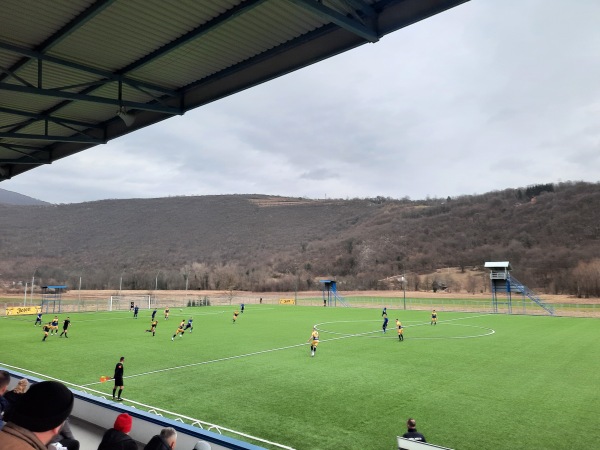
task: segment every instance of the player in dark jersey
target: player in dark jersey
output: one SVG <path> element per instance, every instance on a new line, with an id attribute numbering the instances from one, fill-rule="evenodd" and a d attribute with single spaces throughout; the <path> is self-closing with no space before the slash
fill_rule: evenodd
<path id="1" fill-rule="evenodd" d="M 148 330 L 144 330 L 147 332 L 151 332 L 153 337 L 154 335 L 155 337 L 155 333 L 157 325 L 157 320 L 152 320 L 150 329 Z"/>
<path id="2" fill-rule="evenodd" d="M 138 305 L 135 305 L 134 310 L 134 314 L 133 318 L 137 319 L 138 317 L 138 313 L 139 309 Z"/>
<path id="3" fill-rule="evenodd" d="M 387 314 L 385 314 L 383 315 L 384 319 L 382 326 L 382 329 L 385 334 L 388 324 L 389 318 L 388 320 Z"/>
<path id="4" fill-rule="evenodd" d="M 387 315 L 387 309 L 385 306 L 382 311 L 382 317 L 384 317 L 384 315 Z"/>
<path id="5" fill-rule="evenodd" d="M 155 307 L 152 313 L 152 320 L 154 321 L 157 311 L 157 310 Z"/>
<path id="6" fill-rule="evenodd" d="M 117 364 L 116 364 L 113 377 L 114 381 L 114 386 L 112 395 L 112 399 L 118 401 L 122 401 L 121 397 L 124 386 L 123 378 L 124 374 L 124 356 L 122 356 Z M 118 387 L 118 398 L 114 398 L 116 393 Z"/>
<path id="7" fill-rule="evenodd" d="M 36 318 L 36 322 L 35 320 L 34 326 L 37 326 L 38 322 L 39 323 L 41 327 L 42 323 L 42 312 L 38 312 Z"/>
<path id="8" fill-rule="evenodd" d="M 185 326 L 184 331 L 189 329 L 190 331 L 189 330 L 190 334 L 193 330 L 193 318 L 190 318 Z"/>
<path id="9" fill-rule="evenodd" d="M 60 335 L 59 337 L 62 337 L 63 333 L 67 339 L 68 337 L 67 333 L 71 322 L 69 317 L 66 317 L 68 318 L 64 320 L 63 325 L 63 330 Z"/>

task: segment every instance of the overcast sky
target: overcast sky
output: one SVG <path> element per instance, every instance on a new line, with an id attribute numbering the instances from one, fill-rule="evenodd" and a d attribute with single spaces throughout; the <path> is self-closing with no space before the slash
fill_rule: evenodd
<path id="1" fill-rule="evenodd" d="M 221 194 L 265 194 L 315 198 L 344 198 L 381 196 L 415 199 L 475 194 L 542 183 L 576 180 L 600 181 L 600 0 L 474 0 L 392 34 L 381 39 L 278 79 L 67 158 L 0 183 L 0 187 L 53 203 L 72 203 L 102 199 Z"/>

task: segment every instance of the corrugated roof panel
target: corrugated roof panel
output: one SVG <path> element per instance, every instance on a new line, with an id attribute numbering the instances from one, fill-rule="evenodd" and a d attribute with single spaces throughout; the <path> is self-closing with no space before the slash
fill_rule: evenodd
<path id="1" fill-rule="evenodd" d="M 76 17 L 83 11 L 93 4 L 95 0 L 71 0 L 67 2 L 62 1 L 42 0 L 2 0 L 1 6 L 2 14 L 11 20 L 2 20 L 2 36 L 9 39 L 11 43 L 30 48 L 34 48 Z"/>
<path id="2" fill-rule="evenodd" d="M 0 50 L 0 67 L 5 68 L 9 68 L 13 66 L 16 62 L 18 62 L 21 57 L 20 55 L 2 50 Z"/>
<path id="3" fill-rule="evenodd" d="M 98 104 L 80 101 L 78 102 L 73 102 L 60 109 L 60 116 L 70 118 L 75 118 L 84 122 L 97 123 L 114 118 L 118 109 L 117 106 L 106 104 Z"/>
<path id="4" fill-rule="evenodd" d="M 169 73 L 168 80 L 171 86 L 184 86 L 211 75 L 273 48 L 325 24 L 326 22 L 289 3 L 277 2 L 264 4 L 204 35 L 199 39 L 185 45 L 133 72 L 134 77 L 159 84 Z M 297 26 L 293 29 L 285 24 L 303 22 L 304 28 Z"/>
<path id="5" fill-rule="evenodd" d="M 99 67 L 113 71 L 120 69 L 170 42 L 235 5 L 240 1 L 199 2 L 190 0 L 173 3 L 160 0 L 129 0 L 119 1 L 99 14 L 82 29 L 65 40 L 53 50 L 53 54 L 67 54 L 79 61 L 88 61 L 90 54 L 94 54 L 94 64 Z M 131 17 L 137 17 L 132 22 Z"/>
<path id="6" fill-rule="evenodd" d="M 21 110 L 28 112 L 39 113 L 51 107 L 56 103 L 56 99 L 50 97 L 6 91 L 2 91 L 2 105 L 3 107 Z M 3 119 L 4 113 L 0 114 L 0 118 Z"/>

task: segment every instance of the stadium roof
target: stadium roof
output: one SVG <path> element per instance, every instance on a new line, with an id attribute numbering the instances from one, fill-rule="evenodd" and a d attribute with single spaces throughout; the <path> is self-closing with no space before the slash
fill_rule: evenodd
<path id="1" fill-rule="evenodd" d="M 175 2 L 160 0 L 71 0 L 67 2 L 28 0 L 3 0 L 0 18 L 0 182 L 38 166 L 52 162 L 261 83 L 366 43 L 378 41 L 382 36 L 469 0 L 182 0 Z"/>

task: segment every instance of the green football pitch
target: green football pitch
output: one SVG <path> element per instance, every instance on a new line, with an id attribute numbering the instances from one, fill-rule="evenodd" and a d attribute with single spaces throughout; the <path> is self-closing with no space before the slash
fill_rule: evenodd
<path id="1" fill-rule="evenodd" d="M 404 432 L 406 419 L 413 416 L 428 442 L 458 449 L 550 449 L 597 448 L 600 436 L 597 420 L 600 414 L 600 322 L 596 319 L 496 315 L 440 312 L 437 326 L 430 325 L 428 311 L 388 311 L 390 322 L 387 333 L 381 332 L 381 309 L 336 308 L 260 305 L 248 305 L 235 324 L 231 323 L 234 307 L 211 307 L 172 309 L 170 320 L 164 320 L 159 309 L 156 337 L 144 331 L 150 326 L 150 311 L 143 309 L 135 320 L 130 312 L 72 313 L 69 339 L 51 336 L 43 343 L 41 327 L 33 327 L 34 317 L 28 316 L 0 318 L 0 364 L 84 386 L 111 396 L 112 382 L 99 383 L 100 376 L 111 376 L 120 356 L 125 356 L 125 402 L 135 401 L 219 425 L 299 449 L 396 449 L 395 436 Z M 194 317 L 194 331 L 171 341 L 180 320 Z M 321 340 L 315 357 L 311 357 L 307 341 L 315 324 Z M 403 322 L 405 341 L 399 342 L 395 327 L 396 317 Z"/>

